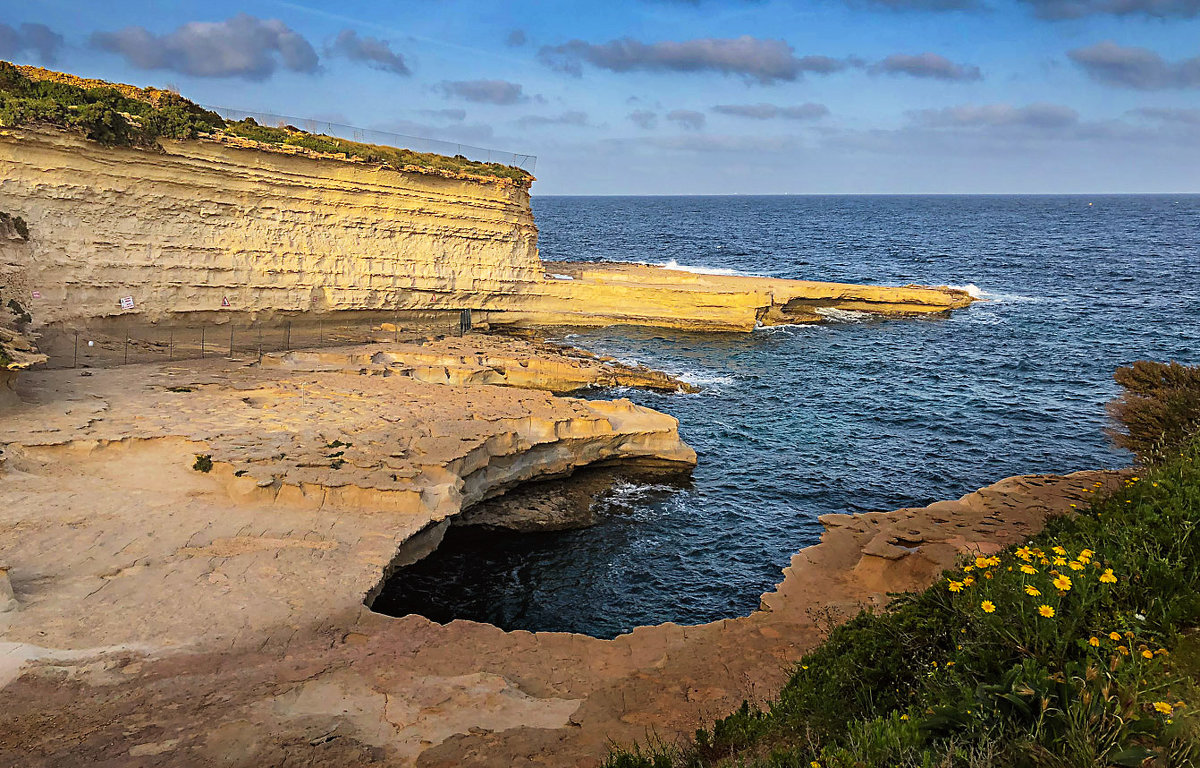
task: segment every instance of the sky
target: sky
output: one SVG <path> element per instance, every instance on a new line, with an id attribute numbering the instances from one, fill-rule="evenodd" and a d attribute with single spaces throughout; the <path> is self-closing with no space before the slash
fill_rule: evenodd
<path id="1" fill-rule="evenodd" d="M 156 0 L 0 0 L 0 58 L 113 81 L 173 88 L 201 104 L 308 118 L 537 156 L 535 194 L 1075 193 L 1200 192 L 1200 0 L 617 0 L 565 2 L 506 2 L 502 0 Z"/>

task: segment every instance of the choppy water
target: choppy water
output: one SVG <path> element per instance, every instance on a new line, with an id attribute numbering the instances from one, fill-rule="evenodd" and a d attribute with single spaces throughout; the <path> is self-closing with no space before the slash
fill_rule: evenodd
<path id="1" fill-rule="evenodd" d="M 1103 404 L 1116 393 L 1111 370 L 1141 357 L 1200 364 L 1200 196 L 926 197 L 534 198 L 544 259 L 627 260 L 818 280 L 969 285 L 991 299 L 944 319 L 881 321 L 851 315 L 825 326 L 764 330 L 748 335 L 706 335 L 614 328 L 570 334 L 569 343 L 667 370 L 706 387 L 699 395 L 619 394 L 679 417 L 683 436 L 701 457 L 691 489 L 632 485 L 618 490 L 600 524 L 581 531 L 539 535 L 456 534 L 413 573 L 396 575 L 383 602 L 393 611 L 491 621 L 509 629 L 566 630 L 610 637 L 639 625 L 669 621 L 694 623 L 747 614 L 776 582 L 792 553 L 818 540 L 820 514 L 891 509 L 953 498 L 1011 474 L 1121 466 L 1129 457 L 1109 447 Z"/>

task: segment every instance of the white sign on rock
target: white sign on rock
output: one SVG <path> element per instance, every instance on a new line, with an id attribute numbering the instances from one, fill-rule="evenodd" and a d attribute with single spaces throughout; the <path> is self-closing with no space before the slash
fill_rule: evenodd
<path id="1" fill-rule="evenodd" d="M 129 310 L 134 308 L 135 304 L 134 300 L 132 296 L 127 296 L 120 299 L 120 304 L 121 308 L 125 310 Z"/>

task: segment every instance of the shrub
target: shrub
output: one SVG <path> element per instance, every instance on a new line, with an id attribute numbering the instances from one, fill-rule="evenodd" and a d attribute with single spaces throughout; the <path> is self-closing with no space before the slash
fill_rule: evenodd
<path id="1" fill-rule="evenodd" d="M 218 115 L 172 92 L 120 86 L 85 87 L 63 79 L 91 83 L 55 73 L 48 74 L 61 79 L 31 79 L 11 64 L 0 61 L 0 125 L 15 126 L 38 123 L 80 130 L 90 139 L 109 145 L 154 146 L 157 138 L 192 139 L 203 133 L 223 132 L 272 145 L 291 145 L 326 154 L 343 154 L 405 170 L 407 166 L 510 179 L 524 185 L 533 179 L 524 170 L 499 164 L 471 161 L 460 155 L 453 158 L 392 147 L 359 143 L 321 134 L 308 133 L 293 126 L 271 127 L 260 125 L 251 118 L 229 123 Z"/>
<path id="2" fill-rule="evenodd" d="M 206 454 L 196 455 L 196 459 L 193 465 L 193 469 L 200 472 L 207 473 L 211 471 L 213 467 L 213 463 L 210 455 Z"/>
<path id="3" fill-rule="evenodd" d="M 607 765 L 640 768 L 726 766 L 964 766 L 1188 766 L 1200 762 L 1200 665 L 1191 631 L 1200 624 L 1200 434 L 1181 438 L 1116 492 L 1102 496 L 1098 483 L 1086 491 L 1096 499 L 1076 515 L 1049 520 L 1043 533 L 1023 545 L 965 563 L 919 594 L 899 597 L 884 614 L 863 614 L 836 628 L 826 641 L 803 657 L 777 699 L 763 710 L 747 706 L 698 733 L 690 745 L 614 751 Z M 1190 389 L 1192 372 L 1169 366 L 1140 366 L 1130 388 L 1157 402 L 1162 390 Z M 1155 425 L 1148 434 L 1185 434 L 1179 406 L 1143 423 Z"/>
<path id="4" fill-rule="evenodd" d="M 1174 449 L 1190 435 L 1200 430 L 1200 367 L 1187 367 L 1174 362 L 1166 363 L 1139 361 L 1130 366 L 1117 369 L 1113 377 L 1124 389 L 1122 395 L 1109 405 L 1109 413 L 1125 430 L 1109 432 L 1115 444 L 1133 451 L 1142 462 L 1150 461 L 1156 454 Z"/>

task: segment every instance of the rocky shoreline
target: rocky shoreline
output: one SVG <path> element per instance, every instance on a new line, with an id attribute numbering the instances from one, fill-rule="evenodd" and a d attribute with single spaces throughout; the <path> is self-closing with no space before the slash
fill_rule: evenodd
<path id="1" fill-rule="evenodd" d="M 778 588 L 748 617 L 695 626 L 646 626 L 610 641 L 570 634 L 511 632 L 463 620 L 439 625 L 415 615 L 393 620 L 366 606 L 387 573 L 435 548 L 448 523 L 466 510 L 497 524 L 487 500 L 531 481 L 563 477 L 579 467 L 634 460 L 684 469 L 696 461 L 671 417 L 624 401 L 580 400 L 550 395 L 587 386 L 680 386 L 669 377 L 542 345 L 484 335 L 414 345 L 384 345 L 268 356 L 261 365 L 224 360 L 88 371 L 34 371 L 19 382 L 21 401 L 0 420 L 0 567 L 6 569 L 16 606 L 0 614 L 0 682 L 7 704 L 0 716 L 0 762 L 15 765 L 300 765 L 596 765 L 610 742 L 683 735 L 746 700 L 764 701 L 783 683 L 789 663 L 818 642 L 835 622 L 887 602 L 887 593 L 923 587 L 962 555 L 991 552 L 1033 534 L 1052 515 L 1067 513 L 1095 482 L 1118 485 L 1121 472 L 1013 477 L 953 501 L 884 513 L 825 516 L 822 542 L 795 555 Z M 554 509 L 513 520 L 506 506 L 509 526 L 559 524 Z"/>

